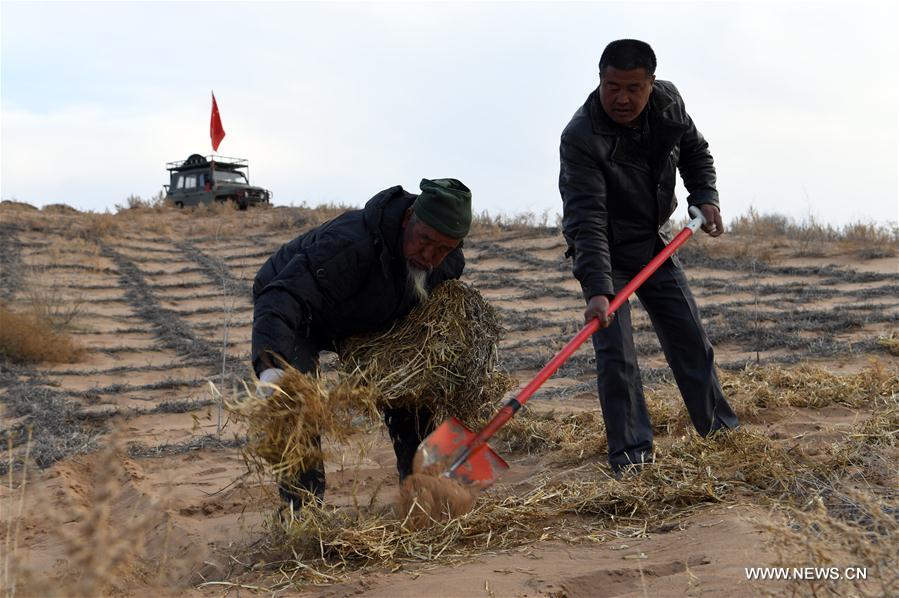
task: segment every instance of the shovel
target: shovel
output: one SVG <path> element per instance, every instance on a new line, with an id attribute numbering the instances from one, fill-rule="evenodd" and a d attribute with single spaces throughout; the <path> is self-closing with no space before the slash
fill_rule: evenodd
<path id="1" fill-rule="evenodd" d="M 560 350 L 516 396 L 508 401 L 480 432 L 476 433 L 469 430 L 454 416 L 447 419 L 422 441 L 417 451 L 416 463 L 420 465 L 420 470 L 425 470 L 438 464 L 446 466 L 441 475 L 481 490 L 490 487 L 509 466 L 486 442 L 490 439 L 591 335 L 599 329 L 599 319 L 593 319 L 583 327 L 571 341 Z M 634 277 L 610 303 L 608 314 L 612 314 L 691 236 L 706 222 L 699 208 L 691 205 L 689 212 L 692 218 L 678 235 Z"/>

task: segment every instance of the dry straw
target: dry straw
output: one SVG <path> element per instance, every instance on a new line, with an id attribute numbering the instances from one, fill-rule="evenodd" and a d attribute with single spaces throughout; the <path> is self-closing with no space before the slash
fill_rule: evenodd
<path id="1" fill-rule="evenodd" d="M 652 531 L 669 529 L 689 514 L 710 504 L 756 503 L 787 515 L 811 532 L 795 537 L 785 530 L 795 550 L 812 550 L 794 542 L 815 531 L 823 541 L 842 530 L 840 554 L 860 563 L 871 562 L 890 594 L 896 591 L 895 527 L 899 508 L 894 461 L 899 412 L 895 375 L 876 365 L 855 374 L 838 377 L 808 367 L 786 372 L 777 368 L 756 369 L 728 376 L 730 386 L 748 404 L 867 404 L 875 414 L 856 423 L 839 442 L 831 444 L 812 460 L 796 445 L 780 443 L 760 433 L 742 429 L 704 439 L 692 434 L 659 436 L 655 463 L 629 472 L 620 480 L 610 478 L 606 468 L 593 460 L 575 468 L 540 474 L 514 487 L 498 487 L 480 497 L 471 512 L 421 529 L 402 514 L 383 507 L 348 509 L 324 505 L 304 509 L 291 524 L 269 537 L 264 552 L 270 557 L 280 555 L 269 590 L 305 583 L 334 583 L 352 570 L 372 568 L 427 567 L 432 563 L 450 564 L 548 539 L 576 542 L 640 536 Z M 594 414 L 522 413 L 510 422 L 499 440 L 516 450 L 552 457 L 561 453 L 571 458 L 595 457 L 604 451 L 600 418 Z M 815 376 L 830 380 L 841 392 L 821 391 Z M 675 410 L 670 404 L 653 414 L 672 418 Z"/>
<path id="2" fill-rule="evenodd" d="M 359 429 L 360 413 L 373 418 L 376 409 L 373 395 L 368 388 L 339 385 L 329 392 L 324 381 L 317 376 L 304 374 L 288 366 L 279 385 L 272 385 L 272 394 L 267 398 L 248 393 L 249 397 L 239 402 L 229 402 L 226 406 L 236 418 L 245 422 L 248 430 L 248 442 L 244 455 L 256 469 L 270 468 L 275 477 L 290 476 L 307 469 L 322 459 L 320 436 L 325 435 L 338 442 L 344 442 Z"/>
<path id="3" fill-rule="evenodd" d="M 497 400 L 514 385 L 509 375 L 495 371 L 497 360 L 497 347 L 502 331 L 497 314 L 475 288 L 458 281 L 447 281 L 437 287 L 430 298 L 384 334 L 352 338 L 343 344 L 340 353 L 343 371 L 363 385 L 376 389 L 381 407 L 428 407 L 439 422 L 452 414 L 470 426 L 494 407 Z"/>
<path id="4" fill-rule="evenodd" d="M 474 288 L 458 281 L 447 281 L 437 287 L 429 299 L 383 334 L 349 339 L 341 350 L 341 369 L 335 381 L 301 373 L 289 367 L 270 398 L 261 398 L 248 391 L 244 400 L 227 404 L 228 409 L 247 425 L 249 441 L 246 456 L 257 467 L 269 467 L 276 476 L 289 475 L 305 469 L 322 458 L 319 437 L 323 435 L 341 444 L 376 419 L 379 408 L 403 406 L 430 409 L 437 422 L 450 415 L 472 423 L 484 411 L 490 411 L 512 384 L 510 376 L 496 371 L 496 346 L 502 331 L 495 311 Z"/>
<path id="5" fill-rule="evenodd" d="M 739 395 L 750 399 L 748 406 L 754 413 L 759 408 L 788 406 L 818 408 L 833 404 L 839 404 L 851 407 L 862 407 L 871 406 L 876 398 L 888 397 L 899 393 L 899 376 L 895 368 L 888 369 L 877 361 L 855 374 L 835 375 L 821 368 L 808 365 L 801 365 L 792 369 L 773 367 L 749 367 L 739 372 L 723 375 L 723 387 L 728 396 Z"/>
<path id="6" fill-rule="evenodd" d="M 376 508 L 353 510 L 325 506 L 305 508 L 292 523 L 267 539 L 269 555 L 282 554 L 271 590 L 302 582 L 332 583 L 354 569 L 374 567 L 394 569 L 406 565 L 423 566 L 438 561 L 445 565 L 462 562 L 481 554 L 505 550 L 543 540 L 602 541 L 618 537 L 640 536 L 652 530 L 667 529 L 676 521 L 708 504 L 732 504 L 748 500 L 775 507 L 802 509 L 823 495 L 843 497 L 829 463 L 814 463 L 760 434 L 741 430 L 704 439 L 694 435 L 678 438 L 659 451 L 654 464 L 628 473 L 620 480 L 610 478 L 603 466 L 587 465 L 577 469 L 577 477 L 542 474 L 518 488 L 497 489 L 481 497 L 471 513 L 421 529 L 389 510 Z M 871 532 L 883 542 L 889 542 L 889 527 Z M 828 517 L 842 521 L 840 512 L 832 507 Z M 845 520 L 841 525 L 858 525 Z"/>

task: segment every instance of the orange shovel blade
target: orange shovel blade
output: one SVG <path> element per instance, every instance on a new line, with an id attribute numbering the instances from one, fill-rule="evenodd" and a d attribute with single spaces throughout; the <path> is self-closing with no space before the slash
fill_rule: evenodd
<path id="1" fill-rule="evenodd" d="M 456 418 L 450 417 L 424 439 L 418 449 L 418 457 L 416 461 L 420 462 L 423 470 L 436 464 L 449 468 L 476 435 L 469 430 Z M 453 471 L 449 472 L 449 476 L 466 485 L 474 485 L 483 489 L 491 486 L 502 473 L 510 467 L 490 446 L 484 444 L 475 451 Z"/>

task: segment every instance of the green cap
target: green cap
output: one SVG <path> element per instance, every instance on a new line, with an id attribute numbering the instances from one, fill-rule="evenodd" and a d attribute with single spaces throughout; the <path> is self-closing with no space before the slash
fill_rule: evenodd
<path id="1" fill-rule="evenodd" d="M 471 211 L 471 191 L 462 183 L 454 178 L 428 180 L 423 178 L 420 184 L 421 193 L 413 204 L 414 213 L 419 219 L 443 234 L 455 239 L 461 239 L 468 235 L 472 218 Z"/>

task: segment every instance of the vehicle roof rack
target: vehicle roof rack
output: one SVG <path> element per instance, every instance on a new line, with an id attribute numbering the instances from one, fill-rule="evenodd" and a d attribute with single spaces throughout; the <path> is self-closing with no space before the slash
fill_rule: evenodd
<path id="1" fill-rule="evenodd" d="M 185 160 L 166 163 L 166 169 L 170 171 L 182 171 L 200 168 L 206 168 L 213 164 L 216 169 L 237 171 L 239 169 L 248 168 L 248 160 L 246 159 L 212 155 L 204 156 L 197 154 L 193 154 Z"/>

